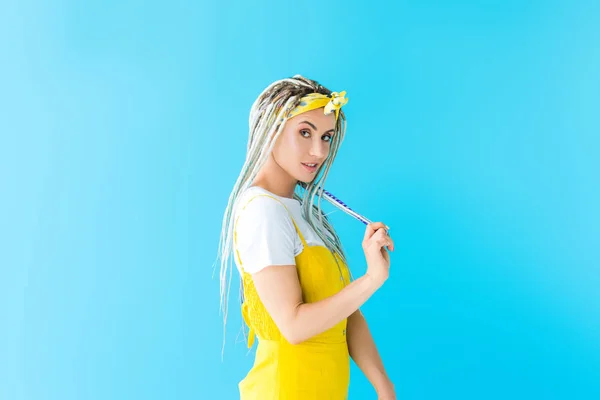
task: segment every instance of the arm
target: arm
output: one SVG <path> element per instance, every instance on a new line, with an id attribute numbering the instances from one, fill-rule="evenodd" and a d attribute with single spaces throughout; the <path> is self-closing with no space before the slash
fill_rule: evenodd
<path id="1" fill-rule="evenodd" d="M 292 344 L 298 344 L 310 338 L 331 328 L 356 311 L 381 285 L 367 274 L 352 282 L 339 292 L 332 296 L 314 303 L 303 303 L 301 290 L 295 265 L 288 265 L 284 266 L 269 266 L 252 275 L 258 295 L 284 337 Z"/>
<path id="2" fill-rule="evenodd" d="M 393 246 L 393 241 L 383 234 L 384 223 L 371 224 L 366 228 L 363 244 L 367 261 L 367 273 L 334 295 L 315 303 L 304 303 L 300 284 L 294 260 L 294 242 L 296 235 L 296 229 L 284 206 L 266 197 L 256 197 L 245 206 L 243 215 L 238 218 L 237 246 L 244 270 L 251 274 L 258 296 L 282 334 L 290 343 L 298 344 L 333 327 L 357 310 L 385 281 L 389 267 L 389 256 L 382 246 Z"/>
<path id="3" fill-rule="evenodd" d="M 392 383 L 386 373 L 381 358 L 367 324 L 366 319 L 358 309 L 348 318 L 347 337 L 350 355 L 354 361 L 372 384 L 381 399 L 395 399 L 394 388 Z"/>
<path id="4" fill-rule="evenodd" d="M 253 274 L 253 280 L 258 294 L 267 311 L 286 339 L 293 344 L 297 344 L 329 329 L 348 317 L 363 305 L 387 279 L 389 267 L 389 255 L 383 246 L 388 246 L 393 250 L 394 246 L 393 241 L 387 234 L 384 223 L 374 223 L 367 226 L 363 243 L 368 266 L 367 273 L 349 284 L 336 294 L 315 303 L 304 303 L 295 265 L 269 266 Z"/>

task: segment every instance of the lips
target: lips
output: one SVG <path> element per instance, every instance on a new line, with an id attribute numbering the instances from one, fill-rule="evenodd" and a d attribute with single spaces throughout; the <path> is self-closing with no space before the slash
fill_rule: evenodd
<path id="1" fill-rule="evenodd" d="M 304 168 L 308 171 L 312 173 L 316 172 L 317 169 L 319 165 L 314 163 L 308 163 L 310 164 L 314 164 L 314 166 L 310 166 L 304 163 L 301 163 Z"/>

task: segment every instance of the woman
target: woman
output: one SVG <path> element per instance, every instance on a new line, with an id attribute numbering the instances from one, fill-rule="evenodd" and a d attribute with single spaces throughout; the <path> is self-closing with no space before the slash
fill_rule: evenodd
<path id="1" fill-rule="evenodd" d="M 252 106 L 249 123 L 250 133 L 245 164 L 231 194 L 224 218 L 221 242 L 221 283 L 222 305 L 227 318 L 227 261 L 233 244 L 235 261 L 242 279 L 242 313 L 249 330 L 248 347 L 252 347 L 256 335 L 258 342 L 254 366 L 239 385 L 241 400 L 340 400 L 347 399 L 351 356 L 373 385 L 380 399 L 395 399 L 394 387 L 387 375 L 365 320 L 359 309 L 388 278 L 390 260 L 387 248 L 393 252 L 394 244 L 382 222 L 368 225 L 362 242 L 368 269 L 363 276 L 352 281 L 339 238 L 321 210 L 318 187 L 323 186 L 345 133 L 345 117 L 341 107 L 346 104 L 345 93 L 332 92 L 315 81 L 296 75 L 292 78 L 275 81 L 263 91 Z"/>

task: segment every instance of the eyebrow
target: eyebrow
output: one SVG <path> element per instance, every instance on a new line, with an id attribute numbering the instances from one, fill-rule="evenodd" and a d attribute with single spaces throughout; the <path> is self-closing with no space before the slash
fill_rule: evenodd
<path id="1" fill-rule="evenodd" d="M 306 121 L 299 122 L 302 123 L 306 123 L 310 125 L 316 132 L 317 128 L 317 127 L 310 122 L 305 120 Z M 326 132 L 323 133 L 326 133 L 333 132 L 336 130 L 332 129 Z"/>

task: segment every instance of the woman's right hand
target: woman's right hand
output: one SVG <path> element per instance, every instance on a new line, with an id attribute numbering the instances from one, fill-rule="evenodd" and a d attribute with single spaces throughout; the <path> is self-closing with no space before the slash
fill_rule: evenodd
<path id="1" fill-rule="evenodd" d="M 389 275 L 390 261 L 390 256 L 386 247 L 388 247 L 390 251 L 394 251 L 394 243 L 387 232 L 387 226 L 380 222 L 367 225 L 364 238 L 362 245 L 367 263 L 367 271 L 366 275 L 370 277 L 375 284 L 379 287 L 386 281 Z"/>

